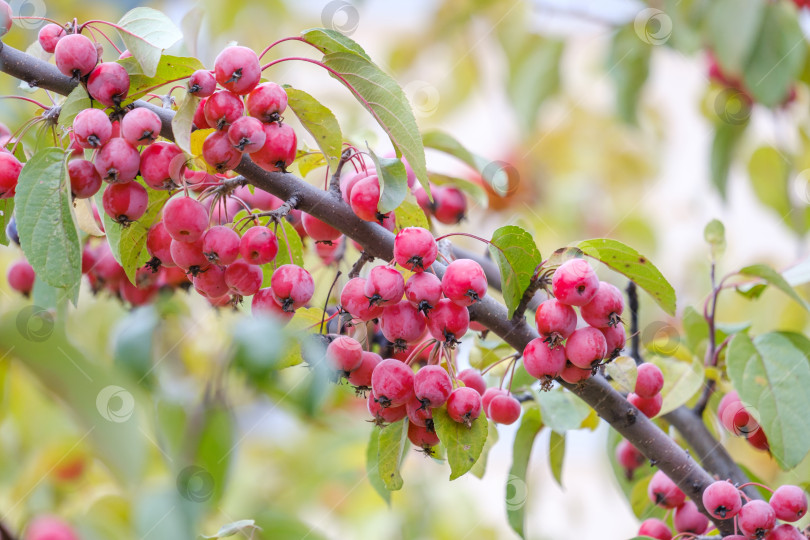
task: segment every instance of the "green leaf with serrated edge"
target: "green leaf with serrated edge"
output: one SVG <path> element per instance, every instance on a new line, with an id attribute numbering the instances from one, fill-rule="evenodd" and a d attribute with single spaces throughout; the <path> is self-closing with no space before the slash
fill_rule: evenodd
<path id="1" fill-rule="evenodd" d="M 122 65 L 130 76 L 130 87 L 127 97 L 124 101 L 125 104 L 133 101 L 149 92 L 154 92 L 164 85 L 172 84 L 185 79 L 198 70 L 205 69 L 198 59 L 191 57 L 182 57 L 167 55 L 161 55 L 154 75 L 149 76 L 144 74 L 142 67 L 135 58 L 130 57 L 116 61 Z"/>
<path id="2" fill-rule="evenodd" d="M 635 361 L 629 356 L 619 356 L 605 366 L 605 374 L 610 377 L 610 383 L 616 389 L 623 392 L 633 392 L 635 387 L 637 372 L 637 367 Z"/>
<path id="3" fill-rule="evenodd" d="M 589 407 L 572 393 L 561 388 L 545 392 L 533 392 L 540 409 L 545 425 L 560 434 L 572 429 L 577 429 L 589 413 Z"/>
<path id="4" fill-rule="evenodd" d="M 77 299 L 81 277 L 81 246 L 78 232 L 71 209 L 69 184 L 64 151 L 58 148 L 46 148 L 36 153 L 24 166 L 19 177 L 15 198 L 17 225 L 23 251 L 38 277 L 54 287 L 66 289 L 70 298 Z"/>
<path id="5" fill-rule="evenodd" d="M 482 173 L 490 161 L 483 157 L 468 151 L 457 139 L 445 132 L 438 130 L 431 130 L 422 134 L 423 143 L 425 147 L 440 151 L 450 155 L 462 161 L 480 173 Z"/>
<path id="6" fill-rule="evenodd" d="M 175 144 L 182 150 L 188 154 L 191 154 L 191 134 L 194 115 L 201 99 L 195 95 L 187 93 L 171 122 L 173 132 L 175 139 Z"/>
<path id="7" fill-rule="evenodd" d="M 407 172 L 404 165 L 400 159 L 396 158 L 384 158 L 377 156 L 369 147 L 368 152 L 375 166 L 376 172 L 380 182 L 380 197 L 378 205 L 378 212 L 384 214 L 396 210 L 405 199 L 408 192 L 407 177 Z"/>
<path id="8" fill-rule="evenodd" d="M 154 9 L 146 7 L 137 7 L 124 15 L 117 23 L 119 34 L 127 48 L 140 65 L 144 74 L 150 77 L 155 77 L 161 56 L 162 51 L 171 46 L 182 38 L 182 33 L 166 15 Z"/>
<path id="9" fill-rule="evenodd" d="M 773 3 L 767 2 L 765 6 L 758 38 L 742 74 L 744 86 L 757 103 L 770 107 L 778 106 L 784 102 L 803 67 L 807 49 L 805 38 L 799 23 L 794 6 L 784 3 Z"/>
<path id="10" fill-rule="evenodd" d="M 407 428 L 408 418 L 404 419 L 381 428 L 378 439 L 378 468 L 379 476 L 387 490 L 394 491 L 401 489 L 403 485 L 403 480 L 400 474 L 400 466 L 407 442 Z"/>
<path id="11" fill-rule="evenodd" d="M 389 491 L 383 482 L 379 472 L 379 465 L 378 458 L 380 428 L 372 427 L 370 437 L 367 447 L 366 454 L 366 475 L 372 487 L 390 507 L 391 502 L 391 496 Z"/>
<path id="12" fill-rule="evenodd" d="M 477 204 L 485 208 L 488 206 L 489 199 L 485 190 L 477 184 L 466 179 L 434 173 L 429 173 L 429 177 L 432 183 L 438 185 L 450 185 L 455 187 L 462 191 L 472 199 Z"/>
<path id="13" fill-rule="evenodd" d="M 335 171 L 339 162 L 342 150 L 342 136 L 340 127 L 337 120 L 331 110 L 324 106 L 308 93 L 285 85 L 288 101 L 288 106 L 295 114 L 303 126 L 313 137 L 318 147 L 326 158 L 331 171 Z"/>
<path id="14" fill-rule="evenodd" d="M 549 442 L 549 462 L 552 473 L 558 485 L 562 488 L 562 469 L 564 460 L 566 445 L 566 438 L 565 434 L 560 434 L 551 430 Z"/>
<path id="15" fill-rule="evenodd" d="M 621 273 L 651 295 L 656 302 L 668 313 L 674 315 L 676 307 L 676 297 L 674 288 L 651 262 L 632 248 L 618 241 L 610 239 L 592 239 L 579 242 L 575 246 L 584 254 L 601 262 L 615 271 Z"/>
<path id="16" fill-rule="evenodd" d="M 78 85 L 67 97 L 61 105 L 58 122 L 58 126 L 64 129 L 72 126 L 73 121 L 79 112 L 92 107 L 89 95 L 82 85 Z"/>
<path id="17" fill-rule="evenodd" d="M 6 233 L 6 228 L 13 215 L 14 205 L 14 198 L 10 198 L 6 199 L 0 199 L 0 245 L 9 245 L 10 241 Z"/>
<path id="18" fill-rule="evenodd" d="M 150 259 L 145 246 L 149 228 L 157 222 L 161 211 L 171 195 L 168 191 L 147 189 L 148 197 L 148 204 L 147 209 L 142 217 L 125 227 L 115 221 L 105 212 L 101 212 L 108 243 L 114 258 L 123 268 L 130 282 L 135 285 L 136 271 Z M 96 196 L 97 204 L 101 204 L 100 198 L 102 190 Z"/>
<path id="19" fill-rule="evenodd" d="M 661 392 L 663 399 L 662 407 L 659 415 L 663 415 L 688 402 L 696 393 L 702 389 L 705 377 L 705 369 L 703 361 L 694 356 L 690 363 L 672 358 L 654 357 L 648 360 L 659 367 L 664 375 L 664 386 Z"/>
<path id="20" fill-rule="evenodd" d="M 794 290 L 781 274 L 769 266 L 761 264 L 744 267 L 738 273 L 745 276 L 749 276 L 761 278 L 771 285 L 777 288 L 789 296 L 807 310 L 810 311 L 810 307 L 806 301 Z"/>
<path id="21" fill-rule="evenodd" d="M 807 413 L 810 408 L 810 395 L 807 391 L 810 386 L 810 341 L 803 335 L 792 333 L 773 332 L 758 336 L 752 341 L 746 334 L 737 334 L 729 345 L 726 356 L 727 372 L 742 401 L 759 422 L 768 438 L 771 453 L 781 468 L 788 470 L 799 464 L 810 450 L 810 417 Z"/>
<path id="22" fill-rule="evenodd" d="M 715 0 L 709 4 L 706 12 L 704 37 L 711 45 L 710 49 L 724 74 L 735 78 L 741 75 L 757 41 L 762 25 L 765 0 Z"/>
<path id="23" fill-rule="evenodd" d="M 358 100 L 375 118 L 388 135 L 399 155 L 403 155 L 408 161 L 421 185 L 430 195 L 430 189 L 422 140 L 412 111 L 404 92 L 393 79 L 368 59 L 353 53 L 338 52 L 325 55 L 322 61 L 326 66 L 339 74 L 338 80 L 345 85 L 350 85 L 354 89 L 353 93 Z"/>
<path id="24" fill-rule="evenodd" d="M 486 441 L 488 432 L 488 422 L 483 414 L 473 420 L 470 427 L 464 424 L 456 422 L 450 417 L 444 407 L 433 411 L 434 426 L 438 437 L 447 450 L 447 459 L 451 469 L 450 480 L 458 478 L 468 472 L 480 457 Z"/>
<path id="25" fill-rule="evenodd" d="M 514 225 L 508 225 L 495 230 L 488 250 L 500 271 L 503 298 L 508 310 L 508 317 L 512 316 L 529 284 L 536 269 L 542 262 L 542 258 L 531 235 L 523 229 Z"/>
<path id="26" fill-rule="evenodd" d="M 522 538 L 524 537 L 524 526 L 526 501 L 528 490 L 526 483 L 526 477 L 533 444 L 543 425 L 539 409 L 533 406 L 525 410 L 516 433 L 513 445 L 513 459 L 506 485 L 505 499 L 508 521 L 512 529 Z"/>
<path id="27" fill-rule="evenodd" d="M 421 227 L 426 229 L 430 229 L 430 221 L 416 201 L 415 197 L 409 191 L 404 200 L 394 212 L 395 216 L 396 226 L 398 230 L 408 227 Z"/>
<path id="28" fill-rule="evenodd" d="M 327 54 L 340 52 L 356 54 L 370 61 L 371 59 L 359 44 L 343 34 L 333 29 L 319 28 L 313 28 L 302 32 L 301 35 L 307 42 L 313 45 L 326 55 Z"/>
<path id="29" fill-rule="evenodd" d="M 471 474 L 482 479 L 486 471 L 488 456 L 491 449 L 498 441 L 498 433 L 497 428 L 494 422 L 489 422 L 488 433 L 484 448 L 479 458 L 470 470 Z"/>
<path id="30" fill-rule="evenodd" d="M 748 117 L 738 122 L 729 122 L 721 121 L 716 124 L 710 155 L 710 169 L 712 185 L 716 188 L 721 197 L 725 200 L 729 173 L 735 150 L 749 122 Z M 722 105 L 723 109 L 728 107 L 730 112 L 732 104 Z M 740 96 L 735 96 L 738 100 Z"/>
<path id="31" fill-rule="evenodd" d="M 249 519 L 245 519 L 223 525 L 216 534 L 211 536 L 201 535 L 202 538 L 209 539 L 216 539 L 230 537 L 237 534 L 241 534 L 248 538 L 251 537 L 255 530 L 261 530 L 261 528 L 257 526 L 255 520 Z"/>

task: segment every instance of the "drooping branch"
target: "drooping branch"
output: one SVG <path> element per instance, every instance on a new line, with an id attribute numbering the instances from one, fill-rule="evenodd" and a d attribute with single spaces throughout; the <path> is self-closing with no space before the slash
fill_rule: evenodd
<path id="1" fill-rule="evenodd" d="M 611 387 L 603 377 L 596 376 L 577 385 L 560 383 L 586 402 L 604 419 L 679 485 L 705 514 L 700 493 L 714 479 L 666 434 Z M 285 200 L 295 197 L 298 201 L 297 207 L 339 230 L 348 237 L 360 242 L 365 252 L 374 257 L 390 261 L 393 257 L 394 235 L 379 225 L 359 219 L 343 200 L 315 187 L 288 173 L 264 171 L 246 156 L 236 168 L 250 183 Z M 65 95 L 71 92 L 78 82 L 62 74 L 52 65 L 4 45 L 0 49 L 0 71 L 26 81 L 33 85 Z M 518 351 L 522 351 L 527 343 L 539 335 L 523 320 L 513 321 L 508 318 L 506 308 L 488 295 L 469 308 L 472 318 L 486 326 Z M 174 141 L 171 123 L 174 112 L 139 100 L 134 102 L 134 106 L 148 108 L 157 114 L 163 122 L 161 136 Z M 733 528 L 731 520 L 714 520 L 721 532 L 729 535 Z M 445 266 L 435 262 L 433 269 L 440 278 L 444 274 Z M 499 277 L 487 272 L 487 277 L 498 277 L 491 282 L 500 282 Z"/>

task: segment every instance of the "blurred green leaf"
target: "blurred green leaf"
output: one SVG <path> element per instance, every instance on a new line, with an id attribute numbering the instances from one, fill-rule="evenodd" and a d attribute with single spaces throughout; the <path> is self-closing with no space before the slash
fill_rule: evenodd
<path id="1" fill-rule="evenodd" d="M 379 476 L 388 491 L 395 491 L 401 489 L 403 485 L 403 480 L 400 474 L 400 467 L 405 448 L 408 443 L 407 432 L 408 418 L 399 421 L 381 428 L 378 439 L 378 460 L 377 458 Z"/>
<path id="2" fill-rule="evenodd" d="M 763 17 L 766 2 L 762 0 L 715 0 L 709 4 L 705 21 L 705 37 L 723 73 L 729 76 L 737 78 L 742 74 L 756 44 L 762 27 Z"/>
<path id="3" fill-rule="evenodd" d="M 432 183 L 438 185 L 450 185 L 455 187 L 462 191 L 472 199 L 475 203 L 484 208 L 488 207 L 489 199 L 486 191 L 479 185 L 469 180 L 462 178 L 444 175 L 436 173 L 430 173 L 429 177 Z"/>
<path id="4" fill-rule="evenodd" d="M 518 54 L 509 56 L 509 65 L 510 71 L 507 89 L 513 109 L 520 124 L 526 133 L 530 133 L 535 124 L 539 109 L 545 100 L 559 91 L 561 58 L 564 50 L 564 41 L 545 38 L 535 35 L 530 35 Z"/>
<path id="5" fill-rule="evenodd" d="M 384 158 L 377 156 L 369 147 L 368 152 L 373 162 L 380 182 L 380 197 L 378 205 L 378 212 L 382 214 L 386 214 L 397 209 L 404 200 L 408 192 L 407 177 L 407 173 L 404 165 L 400 159 L 396 158 Z"/>
<path id="6" fill-rule="evenodd" d="M 722 253 L 725 249 L 726 245 L 725 232 L 725 228 L 722 222 L 716 219 L 712 219 L 704 228 L 704 240 L 710 245 L 713 255 L 716 256 Z"/>
<path id="7" fill-rule="evenodd" d="M 8 246 L 11 240 L 7 237 L 6 228 L 12 217 L 14 208 L 14 198 L 10 198 L 6 199 L 0 199 L 0 245 Z"/>
<path id="8" fill-rule="evenodd" d="M 58 122 L 58 127 L 63 128 L 71 127 L 75 118 L 79 112 L 92 107 L 90 98 L 86 90 L 82 85 L 78 85 L 66 98 L 61 105 Z"/>
<path id="9" fill-rule="evenodd" d="M 524 526 L 526 499 L 528 492 L 528 488 L 526 484 L 526 475 L 533 444 L 543 425 L 538 407 L 529 407 L 524 412 L 513 443 L 513 458 L 507 481 L 505 495 L 508 521 L 513 530 L 522 538 L 524 538 Z"/>
<path id="10" fill-rule="evenodd" d="M 135 309 L 129 314 L 118 322 L 113 333 L 114 362 L 124 370 L 128 372 L 137 380 L 142 380 L 148 374 L 152 367 L 154 333 L 159 323 L 159 318 L 153 305 L 147 305 Z"/>
<path id="11" fill-rule="evenodd" d="M 513 315 L 525 291 L 529 285 L 536 269 L 542 261 L 542 257 L 531 234 L 516 225 L 508 225 L 499 228 L 493 234 L 489 248 L 489 252 L 499 269 L 501 278 L 503 298 L 508 310 L 509 318 Z"/>
<path id="12" fill-rule="evenodd" d="M 234 449 L 233 424 L 234 420 L 226 407 L 220 403 L 205 404 L 200 416 L 196 418 L 192 417 L 192 421 L 189 425 L 192 435 L 189 440 L 195 442 L 193 465 L 201 469 L 198 474 L 201 486 L 188 486 L 194 500 L 215 506 L 222 497 L 226 490 L 228 472 Z M 209 477 L 211 481 L 209 486 L 207 481 Z M 192 436 L 197 435 L 196 441 Z"/>
<path id="13" fill-rule="evenodd" d="M 474 475 L 480 479 L 485 475 L 489 452 L 498 440 L 498 433 L 496 425 L 494 422 L 488 422 L 488 433 L 485 444 L 480 457 L 469 471 Z"/>
<path id="14" fill-rule="evenodd" d="M 447 460 L 451 469 L 450 480 L 456 479 L 468 472 L 475 464 L 481 455 L 488 435 L 488 422 L 484 414 L 473 420 L 470 427 L 466 425 L 453 420 L 444 408 L 438 408 L 433 410 L 434 427 L 439 438 L 446 448 L 447 452 Z"/>
<path id="15" fill-rule="evenodd" d="M 777 288 L 789 296 L 806 310 L 810 311 L 810 307 L 806 301 L 796 292 L 784 278 L 784 277 L 775 270 L 768 266 L 763 264 L 758 264 L 745 267 L 741 269 L 738 273 L 745 276 L 749 276 L 761 278 L 771 285 Z"/>
<path id="16" fill-rule="evenodd" d="M 333 113 L 309 94 L 301 90 L 286 86 L 285 90 L 288 98 L 288 105 L 298 118 L 303 126 L 312 136 L 328 162 L 331 171 L 335 171 L 341 156 L 343 140 L 339 124 Z"/>
<path id="17" fill-rule="evenodd" d="M 382 479 L 379 469 L 379 437 L 381 430 L 375 427 L 372 427 L 366 453 L 366 474 L 370 484 L 385 502 L 390 506 L 391 502 L 391 497 L 390 493 Z"/>
<path id="18" fill-rule="evenodd" d="M 771 146 L 761 146 L 754 151 L 748 163 L 748 174 L 755 194 L 761 203 L 775 211 L 779 218 L 784 220 L 787 225 L 795 228 L 796 220 L 792 218 L 792 206 L 790 201 L 788 184 L 792 166 L 785 159 L 780 151 Z"/>
<path id="19" fill-rule="evenodd" d="M 562 470 L 566 447 L 566 435 L 551 431 L 549 442 L 549 463 L 554 478 L 559 486 L 562 487 Z"/>
<path id="20" fill-rule="evenodd" d="M 126 13 L 117 23 L 119 33 L 124 43 L 134 58 L 140 64 L 143 73 L 149 77 L 155 77 L 163 50 L 171 46 L 183 37 L 182 33 L 166 15 L 154 9 L 147 7 L 138 7 Z"/>
<path id="21" fill-rule="evenodd" d="M 272 371 L 278 368 L 279 362 L 286 350 L 286 337 L 275 319 L 266 317 L 257 316 L 242 319 L 232 328 L 233 356 L 233 363 L 253 379 L 260 380 L 264 378 Z"/>
<path id="22" fill-rule="evenodd" d="M 660 394 L 664 397 L 660 416 L 665 414 L 688 402 L 703 386 L 705 375 L 705 368 L 702 360 L 694 356 L 690 363 L 671 358 L 656 357 L 649 360 L 661 369 L 664 375 L 664 386 Z"/>
<path id="23" fill-rule="evenodd" d="M 201 535 L 204 539 L 215 539 L 229 537 L 240 534 L 250 537 L 256 529 L 260 529 L 252 519 L 245 519 L 223 525 L 216 534 L 211 536 Z"/>
<path id="24" fill-rule="evenodd" d="M 615 34 L 611 43 L 608 61 L 608 72 L 616 84 L 616 103 L 617 113 L 620 119 L 629 124 L 635 124 L 637 120 L 637 110 L 643 88 L 649 74 L 649 68 L 652 46 L 638 37 L 633 24 L 624 27 Z"/>
<path id="25" fill-rule="evenodd" d="M 482 173 L 490 161 L 483 157 L 472 153 L 468 150 L 455 138 L 451 135 L 443 131 L 437 130 L 432 130 L 422 133 L 422 139 L 425 147 L 434 149 L 440 151 L 457 158 L 478 172 Z"/>
<path id="26" fill-rule="evenodd" d="M 557 433 L 562 434 L 571 429 L 578 429 L 591 410 L 585 403 L 573 394 L 561 388 L 557 388 L 550 391 L 542 391 L 534 393 L 541 412 L 544 424 Z"/>
<path id="27" fill-rule="evenodd" d="M 712 184 L 724 200 L 726 196 L 729 172 L 736 148 L 748 124 L 747 116 L 744 121 L 737 122 L 733 121 L 727 122 L 716 122 L 710 157 L 710 166 Z"/>
<path id="28" fill-rule="evenodd" d="M 610 384 L 619 391 L 626 392 L 630 392 L 634 391 L 637 374 L 637 367 L 634 359 L 629 356 L 619 356 L 605 366 L 605 374 L 611 376 Z"/>

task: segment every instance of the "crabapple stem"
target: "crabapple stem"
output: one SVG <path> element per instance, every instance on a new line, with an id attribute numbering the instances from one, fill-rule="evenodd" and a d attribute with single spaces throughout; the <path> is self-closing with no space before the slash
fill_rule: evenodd
<path id="1" fill-rule="evenodd" d="M 104 33 L 101 29 L 92 27 L 86 24 L 82 28 L 86 27 L 90 32 L 94 40 L 96 40 L 96 31 L 103 36 L 117 52 L 120 55 L 122 52 L 111 39 L 111 38 Z"/>
<path id="2" fill-rule="evenodd" d="M 518 353 L 513 353 L 498 360 L 494 362 L 490 365 L 485 368 L 481 373 L 483 375 L 485 374 L 498 365 L 508 360 L 515 359 Z"/>
<path id="3" fill-rule="evenodd" d="M 10 95 L 6 96 L 0 96 L 0 99 L 16 99 L 23 100 L 38 106 L 43 109 L 48 110 L 50 108 L 35 100 L 27 97 L 14 95 Z"/>
<path id="4" fill-rule="evenodd" d="M 750 481 L 752 482 L 747 482 L 739 486 L 738 485 L 738 489 L 742 489 L 749 486 L 755 486 L 764 489 L 769 492 L 772 493 L 775 491 L 773 489 L 767 486 L 760 483 L 754 482 Z"/>
<path id="5" fill-rule="evenodd" d="M 273 48 L 277 45 L 284 42 L 291 41 L 299 41 L 312 45 L 303 38 L 299 36 L 291 36 L 289 37 L 282 38 L 272 43 L 265 48 L 258 56 L 259 60 Z"/>
<path id="6" fill-rule="evenodd" d="M 340 159 L 332 176 L 329 187 L 329 191 L 339 197 L 340 197 L 340 177 L 342 173 L 342 170 L 347 162 L 352 158 L 353 153 L 352 148 L 347 148 L 342 151 Z"/>
<path id="7" fill-rule="evenodd" d="M 407 365 L 411 365 L 411 364 L 423 351 L 429 347 L 434 346 L 438 346 L 438 340 L 434 339 L 430 339 L 424 343 L 419 345 L 415 350 L 410 353 L 405 362 Z"/>
<path id="8" fill-rule="evenodd" d="M 326 299 L 327 304 L 334 288 L 338 281 L 338 280 L 342 273 L 341 271 L 338 271 L 331 285 L 327 294 Z M 323 310 L 323 314 L 319 329 L 319 333 L 323 335 L 323 329 L 325 321 L 324 319 L 326 314 L 326 305 Z M 337 310 L 335 314 L 328 319 L 330 320 L 336 315 L 340 313 L 340 310 Z"/>
<path id="9" fill-rule="evenodd" d="M 354 264 L 349 272 L 348 277 L 351 279 L 359 276 L 359 274 L 365 264 L 374 260 L 374 257 L 370 255 L 364 251 L 362 251 L 359 258 Z"/>

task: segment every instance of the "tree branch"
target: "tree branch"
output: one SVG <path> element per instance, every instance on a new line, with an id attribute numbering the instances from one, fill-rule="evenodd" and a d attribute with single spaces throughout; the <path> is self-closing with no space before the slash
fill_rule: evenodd
<path id="1" fill-rule="evenodd" d="M 329 191 L 338 197 L 341 196 L 340 183 L 340 179 L 342 172 L 342 170 L 352 155 L 352 148 L 347 148 L 343 150 L 337 166 L 331 178 L 329 187 Z"/>
<path id="2" fill-rule="evenodd" d="M 631 405 L 599 375 L 577 385 L 560 383 L 585 401 L 604 419 L 635 446 L 646 458 L 654 461 L 696 504 L 703 513 L 708 515 L 702 504 L 702 490 L 714 480 L 682 449 L 650 420 Z M 365 251 L 375 257 L 390 261 L 393 257 L 394 235 L 379 225 L 359 219 L 345 202 L 326 191 L 321 190 L 288 173 L 264 171 L 245 156 L 235 170 L 254 185 L 283 199 L 298 198 L 298 207 L 339 230 L 347 236 L 361 242 Z M 52 65 L 4 45 L 0 49 L 0 70 L 39 87 L 67 95 L 78 83 L 63 75 Z M 505 307 L 487 295 L 468 309 L 472 317 L 486 326 L 517 350 L 522 351 L 527 343 L 539 335 L 524 321 L 510 321 Z M 151 109 L 160 117 L 163 124 L 161 136 L 174 140 L 171 124 L 174 112 L 137 100 L 133 106 Z M 734 530 L 731 520 L 714 520 L 721 532 L 728 535 Z M 446 266 L 435 262 L 433 268 L 439 277 L 443 276 Z"/>
<path id="3" fill-rule="evenodd" d="M 626 290 L 628 301 L 628 308 L 630 312 L 631 320 L 630 328 L 631 340 L 631 355 L 637 365 L 643 362 L 640 350 L 641 349 L 639 327 L 639 302 L 636 283 L 629 281 Z"/>

